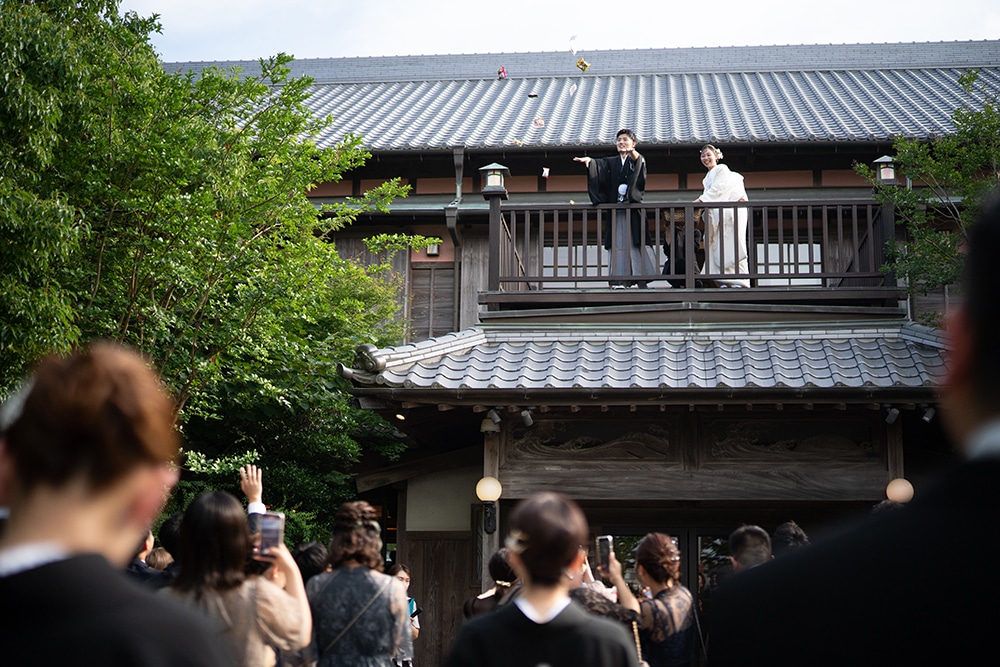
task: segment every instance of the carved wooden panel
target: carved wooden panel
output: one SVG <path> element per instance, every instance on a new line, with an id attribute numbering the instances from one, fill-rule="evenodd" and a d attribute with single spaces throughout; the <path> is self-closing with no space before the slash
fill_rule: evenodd
<path id="1" fill-rule="evenodd" d="M 532 427 L 515 424 L 510 430 L 510 444 L 507 450 L 507 463 L 528 462 L 539 464 L 568 460 L 578 464 L 586 462 L 655 462 L 661 465 L 677 465 L 680 461 L 679 447 L 674 442 L 672 423 L 663 420 L 603 421 L 586 421 L 567 419 L 545 419 L 536 417 Z"/>
<path id="2" fill-rule="evenodd" d="M 776 465 L 819 468 L 844 467 L 883 467 L 882 447 L 873 433 L 873 420 L 869 418 L 853 418 L 846 415 L 838 418 L 824 417 L 717 418 L 705 421 L 704 431 L 707 441 L 700 451 L 700 469 L 711 469 L 738 466 L 742 469 L 755 468 L 772 468 Z"/>
<path id="3" fill-rule="evenodd" d="M 537 490 L 557 490 L 578 499 L 595 500 L 872 500 L 880 497 L 889 478 L 883 422 L 878 415 L 860 411 L 822 415 L 717 415 L 705 412 L 669 414 L 658 420 L 584 420 L 538 419 L 530 429 L 506 419 L 501 435 L 499 476 L 507 499 L 522 498 Z"/>

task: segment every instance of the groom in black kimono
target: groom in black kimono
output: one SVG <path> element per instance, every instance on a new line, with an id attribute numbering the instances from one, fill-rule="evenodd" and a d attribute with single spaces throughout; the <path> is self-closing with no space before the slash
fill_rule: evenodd
<path id="1" fill-rule="evenodd" d="M 617 156 L 603 158 L 575 157 L 574 161 L 582 162 L 588 169 L 588 193 L 592 204 L 620 203 L 642 203 L 646 180 L 646 165 L 644 157 L 636 150 L 637 138 L 631 129 L 620 129 L 616 136 Z M 604 226 L 603 239 L 604 248 L 613 253 L 608 267 L 610 275 L 641 275 L 655 273 L 651 255 L 644 247 L 653 244 L 648 231 L 644 228 L 642 212 L 635 208 L 631 213 L 628 237 L 623 230 L 617 230 L 618 225 L 625 222 L 624 210 L 616 211 L 612 221 Z M 616 288 L 631 286 L 647 287 L 645 281 L 612 281 L 611 285 Z M 616 229 L 620 236 L 614 238 Z"/>

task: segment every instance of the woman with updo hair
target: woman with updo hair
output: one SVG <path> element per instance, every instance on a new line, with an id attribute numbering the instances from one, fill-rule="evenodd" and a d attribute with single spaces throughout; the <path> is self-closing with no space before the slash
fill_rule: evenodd
<path id="1" fill-rule="evenodd" d="M 587 540 L 588 524 L 580 508 L 571 500 L 559 494 L 546 492 L 532 495 L 518 504 L 510 516 L 510 534 L 506 540 L 511 566 L 521 582 L 521 593 L 509 603 L 501 605 L 491 612 L 471 618 L 461 628 L 445 664 L 449 667 L 506 667 L 547 664 L 553 667 L 637 667 L 636 645 L 621 625 L 590 613 L 568 597 L 568 579 L 579 574 L 586 553 L 581 547 Z"/>
<path id="2" fill-rule="evenodd" d="M 494 586 L 488 590 L 477 596 L 466 600 L 463 606 L 463 616 L 467 619 L 491 611 L 497 607 L 517 582 L 517 577 L 509 563 L 508 548 L 502 547 L 493 554 L 488 563 L 488 571 L 494 582 Z"/>
<path id="3" fill-rule="evenodd" d="M 402 640 L 404 629 L 409 629 L 408 602 L 405 588 L 399 580 L 382 573 L 381 530 L 373 507 L 363 500 L 343 504 L 335 516 L 332 539 L 328 551 L 331 571 L 313 576 L 306 586 L 312 612 L 319 667 L 391 667 L 393 657 Z"/>
<path id="4" fill-rule="evenodd" d="M 697 630 L 693 597 L 690 591 L 680 583 L 680 552 L 669 535 L 662 533 L 648 533 L 639 543 L 636 554 L 636 576 L 641 586 L 649 588 L 652 598 L 637 600 L 622 575 L 622 566 L 612 552 L 609 569 L 601 572 L 617 587 L 619 604 L 639 613 L 639 630 L 643 657 L 651 667 L 678 667 L 690 665 L 696 648 Z"/>

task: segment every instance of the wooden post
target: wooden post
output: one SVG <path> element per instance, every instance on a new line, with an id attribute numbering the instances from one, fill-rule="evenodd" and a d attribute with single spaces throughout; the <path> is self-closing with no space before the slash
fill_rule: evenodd
<path id="1" fill-rule="evenodd" d="M 483 476 L 491 476 L 499 479 L 499 449 L 500 437 L 498 432 L 485 432 L 484 437 L 483 460 Z M 500 548 L 500 533 L 499 529 L 491 534 L 482 531 L 480 574 L 481 572 L 481 590 L 485 592 L 490 586 L 490 578 L 488 570 L 488 563 L 493 554 Z M 497 524 L 499 527 L 499 499 L 497 504 Z"/>

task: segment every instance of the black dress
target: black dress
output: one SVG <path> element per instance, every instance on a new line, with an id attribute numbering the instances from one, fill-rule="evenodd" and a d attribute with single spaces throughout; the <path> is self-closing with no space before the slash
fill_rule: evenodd
<path id="1" fill-rule="evenodd" d="M 555 667 L 638 667 L 635 643 L 621 624 L 592 614 L 573 601 L 549 623 L 539 624 L 526 617 L 515 603 L 501 605 L 493 612 L 470 620 L 462 626 L 445 663 L 446 667 L 534 667 L 543 663 Z"/>

